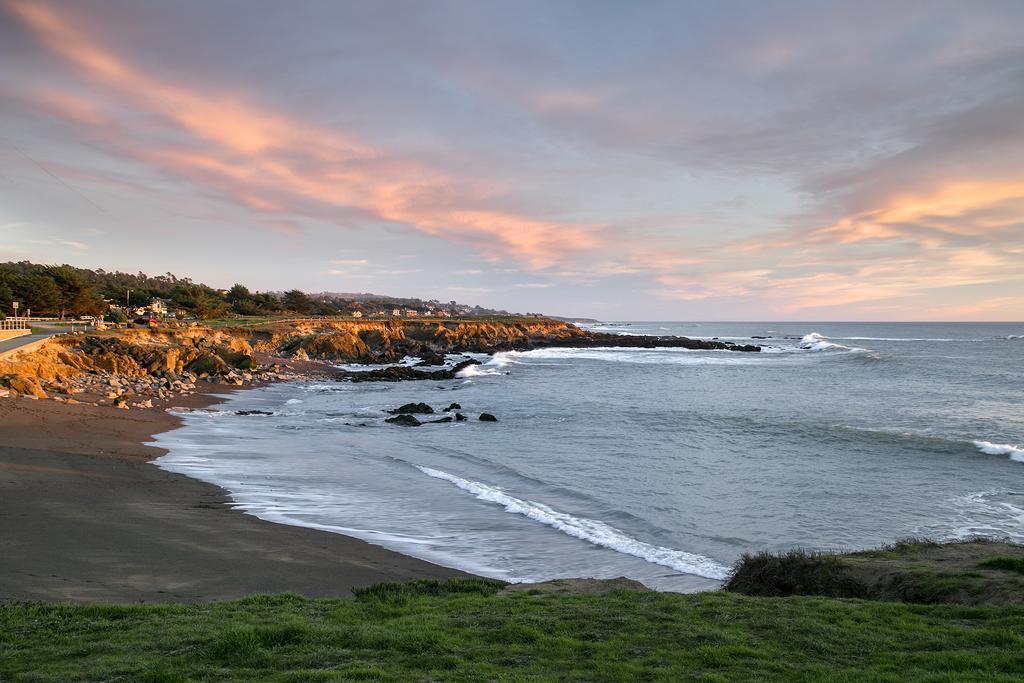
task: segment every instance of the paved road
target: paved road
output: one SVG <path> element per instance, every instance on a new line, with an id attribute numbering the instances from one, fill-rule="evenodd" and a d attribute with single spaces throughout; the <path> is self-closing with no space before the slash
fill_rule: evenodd
<path id="1" fill-rule="evenodd" d="M 17 337 L 0 342 L 0 354 L 13 350 L 34 342 L 59 334 L 69 331 L 70 327 L 46 327 L 36 326 L 37 332 Z"/>

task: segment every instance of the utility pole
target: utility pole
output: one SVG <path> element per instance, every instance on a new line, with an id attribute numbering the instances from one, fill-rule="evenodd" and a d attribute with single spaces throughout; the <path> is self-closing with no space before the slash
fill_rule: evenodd
<path id="1" fill-rule="evenodd" d="M 130 308 L 130 288 L 127 288 L 126 293 L 126 308 Z"/>

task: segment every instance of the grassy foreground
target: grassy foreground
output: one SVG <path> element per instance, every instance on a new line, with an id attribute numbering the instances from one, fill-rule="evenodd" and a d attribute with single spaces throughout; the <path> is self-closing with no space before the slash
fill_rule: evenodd
<path id="1" fill-rule="evenodd" d="M 240 601 L 184 606 L 8 605 L 0 609 L 0 681 L 124 680 L 129 681 L 519 680 L 787 680 L 1020 680 L 1024 673 L 1024 608 L 918 605 L 806 597 L 759 598 L 721 592 L 690 595 L 619 591 L 603 595 L 499 594 L 497 582 L 471 579 L 382 586 L 362 592 L 356 599 L 309 600 L 293 595 L 254 596 Z"/>

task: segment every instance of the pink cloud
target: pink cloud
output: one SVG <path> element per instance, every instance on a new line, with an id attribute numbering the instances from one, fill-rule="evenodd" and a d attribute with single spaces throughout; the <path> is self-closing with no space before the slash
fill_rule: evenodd
<path id="1" fill-rule="evenodd" d="M 104 106 L 67 93 L 51 91 L 36 95 L 35 102 L 64 119 L 106 136 L 106 141 L 129 156 L 218 192 L 240 205 L 268 214 L 295 214 L 330 220 L 340 210 L 409 226 L 428 235 L 470 246 L 493 258 L 514 258 L 535 269 L 553 266 L 570 255 L 598 248 L 603 242 L 597 225 L 539 218 L 504 209 L 487 207 L 502 195 L 501 188 L 450 176 L 439 168 L 374 147 L 340 131 L 282 115 L 246 101 L 242 96 L 217 94 L 159 80 L 100 45 L 55 7 L 23 0 L 10 0 L 6 5 L 50 49 L 113 96 L 119 105 L 155 116 L 167 133 L 186 134 L 193 142 L 173 146 L 112 134 L 112 122 Z"/>

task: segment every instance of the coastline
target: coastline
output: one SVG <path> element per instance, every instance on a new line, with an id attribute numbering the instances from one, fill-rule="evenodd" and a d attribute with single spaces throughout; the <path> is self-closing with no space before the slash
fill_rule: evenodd
<path id="1" fill-rule="evenodd" d="M 0 601 L 145 602 L 197 602 L 238 598 L 255 593 L 294 592 L 310 598 L 350 595 L 352 589 L 381 582 L 465 576 L 469 574 L 410 557 L 344 535 L 265 521 L 232 509 L 227 492 L 211 484 L 164 471 L 152 463 L 164 450 L 147 444 L 155 434 L 175 428 L 181 420 L 165 411 L 166 405 L 201 408 L 219 403 L 222 394 L 239 389 L 203 384 L 200 391 L 189 397 L 178 396 L 149 409 L 125 411 L 110 407 L 13 398 L 0 401 L 0 513 L 5 529 L 0 541 Z"/>

